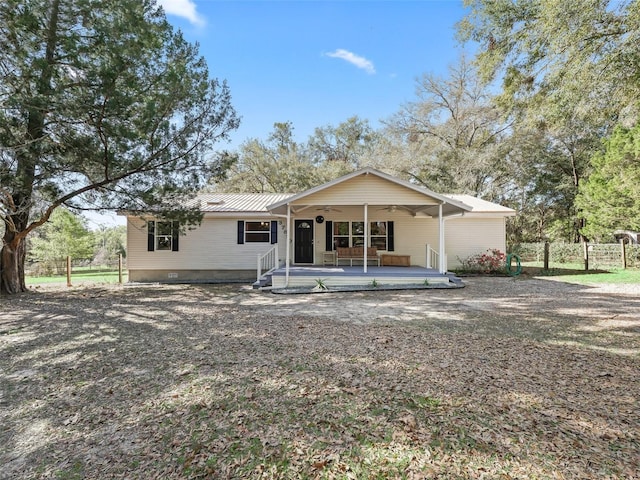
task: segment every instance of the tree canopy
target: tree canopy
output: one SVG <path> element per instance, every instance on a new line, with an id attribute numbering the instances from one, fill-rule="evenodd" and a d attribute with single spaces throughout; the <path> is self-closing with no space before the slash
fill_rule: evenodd
<path id="1" fill-rule="evenodd" d="M 367 121 L 356 117 L 352 117 L 336 126 L 329 125 L 316 128 L 313 135 L 305 142 L 295 142 L 294 137 L 294 125 L 290 122 L 276 122 L 266 141 L 254 138 L 243 142 L 236 153 L 224 152 L 220 155 L 218 164 L 227 167 L 212 178 L 212 188 L 219 191 L 262 193 L 287 192 L 296 193 L 341 176 L 369 163 L 379 139 L 379 134 L 372 129 Z"/>
<path id="2" fill-rule="evenodd" d="M 93 0 L 5 0 L 0 5 L 0 123 L 0 218 L 5 225 L 1 256 L 2 278 L 0 284 L 2 291 L 11 293 L 24 290 L 24 240 L 30 232 L 48 220 L 56 208 L 62 205 L 76 209 L 119 209 L 137 212 L 149 212 L 190 222 L 198 222 L 199 212 L 185 208 L 183 201 L 205 183 L 214 166 L 209 154 L 214 143 L 238 126 L 238 118 L 231 105 L 229 90 L 225 83 L 210 78 L 207 66 L 196 45 L 190 44 L 168 24 L 161 9 L 151 0 L 123 0 L 116 2 Z"/>
<path id="3" fill-rule="evenodd" d="M 51 270 L 55 267 L 59 274 L 64 272 L 67 256 L 77 259 L 89 259 L 93 257 L 95 237 L 87 227 L 85 219 L 72 213 L 64 207 L 60 207 L 53 212 L 48 221 L 37 231 L 37 235 L 31 239 L 31 247 L 29 251 L 29 255 L 33 261 L 39 262 L 45 265 L 45 270 Z"/>
<path id="4" fill-rule="evenodd" d="M 487 86 L 479 78 L 473 65 L 462 57 L 458 63 L 451 66 L 447 78 L 425 73 L 417 82 L 416 91 L 417 100 L 407 104 L 394 116 L 385 122 L 390 133 L 396 135 L 405 146 L 404 173 L 414 180 L 434 190 L 453 193 L 464 193 L 486 196 L 494 196 L 507 179 L 506 148 L 510 125 L 504 113 L 496 104 Z"/>
<path id="5" fill-rule="evenodd" d="M 613 231 L 618 229 L 640 231 L 640 125 L 630 129 L 622 127 L 617 128 L 613 135 L 605 142 L 606 152 L 594 156 L 592 160 L 594 171 L 582 187 L 576 204 L 586 219 L 584 232 L 589 238 L 602 241 L 611 240 Z"/>
<path id="6" fill-rule="evenodd" d="M 536 202 L 529 206 L 553 219 L 545 226 L 546 235 L 574 242 L 580 233 L 584 234 L 585 220 L 575 203 L 582 182 L 586 181 L 595 165 L 589 160 L 602 152 L 602 139 L 607 138 L 617 125 L 635 125 L 638 121 L 638 101 L 640 90 L 640 56 L 637 47 L 640 41 L 640 2 L 636 0 L 619 1 L 597 0 L 556 0 L 543 2 L 538 0 L 464 0 L 470 12 L 459 24 L 458 33 L 462 40 L 472 40 L 481 44 L 476 59 L 482 78 L 501 82 L 502 90 L 496 101 L 511 113 L 516 128 L 539 140 L 540 149 L 530 161 L 537 166 L 529 180 Z"/>

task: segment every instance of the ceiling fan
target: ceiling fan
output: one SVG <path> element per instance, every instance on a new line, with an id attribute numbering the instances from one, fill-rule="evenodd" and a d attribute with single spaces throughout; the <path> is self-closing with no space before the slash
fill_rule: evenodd
<path id="1" fill-rule="evenodd" d="M 330 206 L 325 206 L 323 207 L 317 208 L 315 209 L 319 211 L 330 212 L 334 211 L 336 212 L 340 212 L 342 211 L 338 209 Z"/>
<path id="2" fill-rule="evenodd" d="M 383 210 L 385 210 L 391 213 L 397 212 L 398 208 L 403 208 L 396 205 L 390 205 L 385 207 L 380 208 L 376 209 L 380 211 Z"/>
<path id="3" fill-rule="evenodd" d="M 410 208 L 403 205 L 389 205 L 385 207 L 378 208 L 378 210 L 385 210 L 390 213 L 394 213 L 400 210 L 414 214 L 416 213 Z"/>

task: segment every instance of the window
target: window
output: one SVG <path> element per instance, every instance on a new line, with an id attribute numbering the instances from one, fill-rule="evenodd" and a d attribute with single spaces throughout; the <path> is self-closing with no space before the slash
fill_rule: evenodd
<path id="1" fill-rule="evenodd" d="M 175 221 L 150 221 L 147 223 L 148 237 L 148 251 L 179 251 L 179 222 Z"/>
<path id="2" fill-rule="evenodd" d="M 334 234 L 334 240 L 333 244 L 337 247 L 350 247 L 349 222 L 334 222 L 333 226 Z"/>
<path id="3" fill-rule="evenodd" d="M 379 250 L 387 250 L 387 222 L 382 221 L 380 222 L 371 222 L 370 227 L 370 243 L 372 247 L 375 247 Z"/>
<path id="4" fill-rule="evenodd" d="M 352 222 L 352 226 L 351 231 L 352 233 L 351 246 L 364 246 L 364 222 Z"/>
<path id="5" fill-rule="evenodd" d="M 343 247 L 364 246 L 364 222 L 333 222 L 333 245 L 336 247 Z M 383 221 L 369 223 L 369 246 L 375 247 L 379 250 L 388 250 L 388 230 L 387 226 L 388 222 Z"/>
<path id="6" fill-rule="evenodd" d="M 271 239 L 270 236 L 271 224 L 272 223 L 268 221 L 256 222 L 247 221 L 245 224 L 245 243 L 256 242 L 262 242 L 269 243 Z"/>
<path id="7" fill-rule="evenodd" d="M 237 244 L 254 243 L 264 243 L 277 244 L 278 240 L 278 221 L 250 221 L 238 220 L 237 225 Z"/>
<path id="8" fill-rule="evenodd" d="M 156 222 L 156 234 L 155 249 L 159 251 L 162 250 L 166 250 L 171 251 L 172 249 L 173 229 L 172 222 Z"/>

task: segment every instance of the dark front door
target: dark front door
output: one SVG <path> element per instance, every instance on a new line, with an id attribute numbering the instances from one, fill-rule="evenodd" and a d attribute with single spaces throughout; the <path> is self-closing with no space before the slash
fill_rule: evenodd
<path id="1" fill-rule="evenodd" d="M 295 245 L 294 252 L 295 250 L 294 263 L 298 264 L 313 263 L 314 258 L 313 251 L 313 220 L 295 220 Z"/>

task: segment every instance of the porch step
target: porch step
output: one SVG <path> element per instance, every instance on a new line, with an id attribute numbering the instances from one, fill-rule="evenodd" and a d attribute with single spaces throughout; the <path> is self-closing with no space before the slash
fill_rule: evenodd
<path id="1" fill-rule="evenodd" d="M 258 289 L 272 286 L 272 273 L 268 273 L 264 275 L 258 280 L 256 281 L 252 284 L 253 289 Z"/>
<path id="2" fill-rule="evenodd" d="M 454 273 L 450 272 L 446 272 L 448 273 L 444 274 L 448 277 L 450 282 L 456 284 L 456 285 L 460 285 L 463 284 L 463 280 L 459 277 L 457 277 Z"/>

